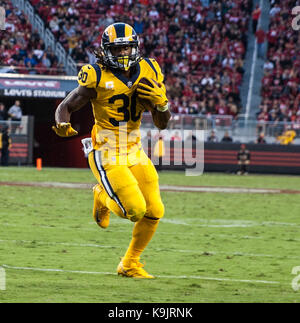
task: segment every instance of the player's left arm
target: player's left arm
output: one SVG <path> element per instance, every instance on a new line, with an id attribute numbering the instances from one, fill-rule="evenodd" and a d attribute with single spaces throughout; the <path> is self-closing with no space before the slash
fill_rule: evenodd
<path id="1" fill-rule="evenodd" d="M 162 130 L 167 128 L 168 123 L 171 117 L 171 113 L 169 109 L 163 112 L 159 111 L 156 107 L 156 109 L 151 110 L 153 121 L 156 127 Z"/>
<path id="2" fill-rule="evenodd" d="M 67 97 L 60 103 L 56 110 L 55 115 L 55 119 L 56 123 L 70 122 L 70 117 L 72 113 L 79 110 L 93 98 L 96 98 L 97 94 L 95 90 L 95 89 L 83 87 L 84 86 L 79 85 L 79 86 L 69 93 Z"/>
<path id="3" fill-rule="evenodd" d="M 171 113 L 169 109 L 169 105 L 165 86 L 163 82 L 163 76 L 161 75 L 160 83 L 158 83 L 159 85 L 159 89 L 161 90 L 162 94 L 162 98 L 165 100 L 164 103 L 156 105 L 156 108 L 151 111 L 153 121 L 156 127 L 162 130 L 167 128 L 168 124 L 169 121 L 171 117 Z"/>
<path id="4" fill-rule="evenodd" d="M 165 86 L 163 82 L 164 81 L 164 77 L 158 64 L 153 58 L 151 61 L 156 72 L 156 80 L 148 78 L 148 80 L 151 84 L 151 86 L 144 83 L 138 86 L 137 91 L 140 98 L 150 100 L 155 108 L 150 109 L 153 121 L 156 127 L 162 130 L 167 128 L 168 123 L 171 117 L 171 113 L 169 109 L 169 105 Z"/>

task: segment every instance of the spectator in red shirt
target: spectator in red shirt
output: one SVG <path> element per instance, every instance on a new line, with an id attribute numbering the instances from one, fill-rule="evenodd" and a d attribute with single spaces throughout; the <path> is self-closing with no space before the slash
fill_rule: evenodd
<path id="1" fill-rule="evenodd" d="M 255 34 L 256 38 L 257 46 L 257 54 L 258 58 L 260 58 L 264 59 L 264 43 L 266 38 L 266 34 L 263 29 L 259 28 L 256 32 Z"/>
<path id="2" fill-rule="evenodd" d="M 255 9 L 252 13 L 252 28 L 254 35 L 256 32 L 258 21 L 260 17 L 261 13 L 261 9 L 260 9 L 258 4 L 257 4 Z"/>

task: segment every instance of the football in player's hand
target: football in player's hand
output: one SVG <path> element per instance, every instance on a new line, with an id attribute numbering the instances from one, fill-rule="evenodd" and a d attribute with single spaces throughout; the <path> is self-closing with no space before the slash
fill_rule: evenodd
<path id="1" fill-rule="evenodd" d="M 153 111 L 155 108 L 155 106 L 150 100 L 138 98 L 139 101 L 142 105 L 147 111 Z M 142 84 L 145 84 L 151 87 L 153 87 L 152 83 L 146 78 L 144 77 L 142 78 L 141 78 L 138 84 L 138 87 L 140 84 L 142 88 Z M 153 81 L 155 82 L 154 79 Z"/>

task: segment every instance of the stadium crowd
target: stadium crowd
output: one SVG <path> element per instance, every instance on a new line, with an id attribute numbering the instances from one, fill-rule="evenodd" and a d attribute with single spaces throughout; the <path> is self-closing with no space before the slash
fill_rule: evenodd
<path id="1" fill-rule="evenodd" d="M 166 80 L 166 85 L 174 112 L 184 114 L 196 114 L 211 115 L 215 114 L 237 116 L 241 107 L 240 98 L 240 88 L 243 76 L 243 64 L 247 43 L 247 37 L 248 25 L 252 10 L 252 0 L 233 0 L 224 2 L 219 0 L 169 0 L 163 1 L 102 0 L 30 0 L 31 4 L 57 39 L 78 64 L 78 68 L 87 63 L 95 63 L 93 48 L 100 46 L 101 36 L 106 26 L 114 22 L 123 21 L 133 26 L 140 37 L 141 49 L 144 56 L 156 58 L 163 70 Z M 43 46 L 43 42 L 34 31 L 30 36 L 30 26 L 24 16 L 20 12 L 12 13 L 14 19 L 23 19 L 26 28 L 22 28 L 25 47 L 30 48 L 26 63 L 24 59 L 18 60 L 18 64 L 31 67 L 38 72 L 39 64 L 43 65 L 43 59 L 48 57 L 47 66 L 56 67 L 57 61 L 48 59 L 50 54 Z M 20 37 L 15 30 L 15 38 Z"/>
<path id="2" fill-rule="evenodd" d="M 270 24 L 265 36 L 266 37 L 267 47 L 266 59 L 264 65 L 264 76 L 262 80 L 262 86 L 261 93 L 262 99 L 257 116 L 258 122 L 262 125 L 266 122 L 271 121 L 275 123 L 282 122 L 288 122 L 292 123 L 291 127 L 299 133 L 300 127 L 300 57 L 299 53 L 300 41 L 300 32 L 292 28 L 292 20 L 294 16 L 290 14 L 293 7 L 295 7 L 299 1 L 291 0 L 275 0 L 271 1 L 270 20 Z"/>
<path id="3" fill-rule="evenodd" d="M 46 48 L 44 43 L 37 32 L 38 31 L 33 30 L 28 18 L 19 10 L 13 7 L 10 2 L 0 1 L 0 6 L 4 7 L 6 12 L 6 31 L 1 33 L 0 54 L 0 72 L 28 74 L 40 74 L 47 75 L 51 74 L 56 75 L 65 74 L 64 67 L 59 64 L 56 56 L 50 49 Z"/>

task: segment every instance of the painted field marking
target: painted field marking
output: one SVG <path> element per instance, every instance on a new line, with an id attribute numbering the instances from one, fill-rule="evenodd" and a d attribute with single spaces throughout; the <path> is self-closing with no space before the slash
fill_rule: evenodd
<path id="1" fill-rule="evenodd" d="M 255 221 L 243 220 L 234 220 L 214 219 L 210 220 L 206 219 L 197 218 L 196 221 L 203 222 L 207 222 L 209 223 L 201 224 L 196 222 L 192 223 L 188 223 L 187 221 L 192 220 L 192 221 L 196 219 L 191 218 L 190 219 L 186 218 L 186 221 L 175 219 L 162 218 L 161 221 L 163 223 L 188 226 L 199 227 L 219 227 L 223 228 L 232 227 L 246 227 L 265 226 L 269 227 L 276 226 L 291 226 L 295 228 L 299 228 L 300 227 L 299 223 L 282 222 L 268 221 L 259 222 Z M 223 224 L 218 224 L 218 223 L 222 223 Z"/>
<path id="2" fill-rule="evenodd" d="M 184 186 L 164 185 L 160 185 L 160 190 L 164 191 L 168 191 L 189 192 L 199 192 L 220 193 L 248 193 L 269 194 L 276 194 L 281 193 L 281 190 L 277 189 L 266 189 L 246 188 L 224 187 L 208 187 L 188 186 Z"/>
<path id="3" fill-rule="evenodd" d="M 6 272 L 4 268 L 0 266 L 0 291 L 5 291 L 6 289 Z"/>
<path id="4" fill-rule="evenodd" d="M 185 226 L 202 227 L 230 228 L 233 227 L 250 227 L 263 226 L 267 227 L 280 226 L 290 226 L 294 228 L 300 228 L 300 223 L 267 221 L 259 222 L 247 220 L 233 220 L 215 219 L 209 220 L 207 219 L 197 218 L 195 223 L 195 218 L 185 218 L 185 221 L 178 219 L 163 218 L 159 221 L 164 224 L 169 224 Z M 54 226 L 40 225 L 36 225 L 36 227 L 43 228 L 59 229 L 76 230 L 76 228 L 64 226 L 65 227 Z M 116 224 L 128 225 L 132 225 L 131 221 L 127 221 L 124 219 L 120 219 L 116 217 L 112 219 L 111 223 Z M 31 227 L 31 225 L 21 225 L 9 223 L 0 223 L 0 226 L 25 227 Z M 84 231 L 94 231 L 93 229 L 83 228 L 78 228 L 79 230 Z M 88 222 L 97 228 L 95 222 Z M 209 222 L 203 224 L 196 222 Z M 190 220 L 190 223 L 186 222 Z M 224 224 L 217 224 L 222 223 Z"/>
<path id="5" fill-rule="evenodd" d="M 185 226 L 202 227 L 223 228 L 227 228 L 244 227 L 242 228 L 251 227 L 258 227 L 265 226 L 263 227 L 285 226 L 289 226 L 295 228 L 300 228 L 300 224 L 296 223 L 286 222 L 281 222 L 269 221 L 259 222 L 244 220 L 246 221 L 240 220 L 228 220 L 216 219 L 212 220 L 202 219 L 197 219 L 198 221 L 207 222 L 229 222 L 226 224 L 210 224 L 188 223 L 185 221 L 174 219 L 161 218 L 161 223 L 165 224 L 169 224 Z M 86 228 L 76 228 L 64 226 L 65 227 L 54 226 L 40 225 L 36 225 L 36 227 L 48 229 L 74 230 L 87 231 L 92 231 L 96 232 L 97 231 L 92 229 Z M 6 222 L 7 223 L 0 223 L 0 226 L 23 227 L 31 227 L 33 226 L 24 224 L 20 225 Z M 132 223 L 128 221 L 119 219 L 115 218 L 117 219 L 112 219 L 111 223 L 117 224 L 121 223 L 124 225 L 132 225 Z M 94 222 L 90 222 L 90 224 L 94 225 L 97 230 L 98 228 Z M 106 231 L 109 232 L 109 229 Z"/>
<path id="6" fill-rule="evenodd" d="M 160 191 L 180 192 L 184 192 L 223 193 L 238 193 L 246 194 L 250 193 L 263 194 L 280 194 L 284 193 L 291 194 L 300 194 L 300 190 L 273 189 L 257 188 L 234 187 L 202 186 L 190 186 L 168 185 L 160 185 Z M 55 182 L 12 182 L 0 181 L 0 185 L 9 186 L 24 186 L 33 187 L 56 188 L 81 189 L 92 189 L 94 184 L 87 183 L 77 183 Z"/>
<path id="7" fill-rule="evenodd" d="M 241 251 L 233 251 L 229 252 L 217 251 L 202 250 L 182 249 L 178 249 L 174 248 L 170 249 L 166 248 L 152 248 L 153 251 L 166 252 L 184 253 L 188 253 L 204 255 L 223 255 L 234 256 L 257 257 L 262 257 L 280 259 L 282 258 L 287 259 L 300 259 L 300 257 L 294 256 L 277 255 L 265 254 L 261 254 L 249 253 Z M 56 242 L 39 241 L 35 240 L 32 241 L 28 240 L 6 240 L 0 239 L 0 243 L 17 243 L 43 245 L 47 245 L 60 246 L 58 245 L 73 247 L 81 247 L 85 248 L 86 247 L 98 248 L 111 249 L 116 249 L 123 247 L 119 245 L 105 245 L 85 243 L 78 243 Z"/>
<path id="8" fill-rule="evenodd" d="M 1 239 L 0 242 L 1 243 L 9 242 L 12 243 L 25 243 L 41 245 L 60 245 L 74 247 L 86 247 L 103 248 L 112 249 L 122 247 L 120 246 L 103 245 L 97 244 L 90 244 L 88 243 L 84 244 L 76 243 L 56 242 L 49 242 L 33 240 L 34 241 L 26 240 L 5 240 Z"/>
<path id="9" fill-rule="evenodd" d="M 187 275 L 182 275 L 178 276 L 174 275 L 158 275 L 155 277 L 159 278 L 174 279 L 184 279 L 207 280 L 221 281 L 232 282 L 250 283 L 269 284 L 281 284 L 283 283 L 277 281 L 255 280 L 236 279 L 226 278 L 207 277 L 203 276 Z M 43 268 L 25 267 L 21 267 L 11 266 L 4 264 L 1 266 L 4 268 L 16 270 L 27 270 L 36 271 L 49 272 L 72 273 L 79 274 L 102 275 L 111 275 L 116 276 L 116 273 L 110 272 L 103 272 L 85 271 L 71 270 L 55 269 Z"/>

